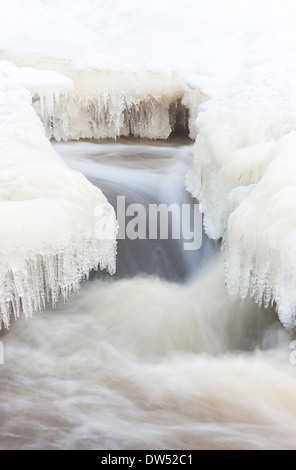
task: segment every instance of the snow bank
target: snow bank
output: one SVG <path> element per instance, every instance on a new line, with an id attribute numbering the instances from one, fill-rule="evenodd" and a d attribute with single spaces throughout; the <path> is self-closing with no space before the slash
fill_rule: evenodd
<path id="1" fill-rule="evenodd" d="M 26 317 L 41 309 L 50 301 L 54 307 L 61 296 L 65 301 L 72 291 L 78 289 L 80 281 L 88 275 L 90 269 L 95 268 L 99 265 L 101 269 L 106 268 L 113 274 L 115 267 L 116 233 L 117 227 L 113 210 L 99 189 L 92 186 L 81 174 L 71 171 L 53 150 L 44 134 L 44 130 L 32 107 L 30 93 L 19 84 L 23 73 L 29 75 L 32 88 L 34 70 L 17 71 L 15 67 L 4 62 L 0 63 L 0 218 L 1 222 L 0 241 L 0 323 L 9 326 L 11 313 L 18 317 L 22 310 Z M 50 94 L 56 98 L 67 81 L 62 80 L 58 89 L 47 87 L 52 78 L 58 80 L 58 76 L 37 71 L 35 76 L 36 90 L 30 88 L 32 92 L 42 96 L 42 87 L 46 82 L 46 100 Z M 44 77 L 39 86 L 40 76 Z"/>
<path id="2" fill-rule="evenodd" d="M 250 293 L 259 304 L 263 301 L 266 307 L 275 300 L 280 320 L 286 327 L 294 327 L 296 322 L 296 132 L 292 132 L 275 143 L 271 151 L 272 161 L 267 167 L 262 178 L 258 183 L 248 198 L 229 216 L 227 236 L 228 240 L 227 281 L 230 292 L 235 293 L 239 292 L 243 298 Z"/>
<path id="3" fill-rule="evenodd" d="M 77 140 L 81 138 L 114 138 L 131 135 L 142 138 L 157 139 L 167 139 L 177 126 L 186 129 L 187 121 L 184 108 L 196 109 L 196 100 L 181 101 L 188 87 L 183 79 L 176 72 L 172 72 L 167 66 L 153 70 L 142 68 L 134 70 L 102 70 L 98 68 L 77 69 L 72 65 L 61 63 L 57 60 L 51 60 L 49 65 L 57 71 L 46 71 L 28 67 L 17 67 L 14 74 L 25 87 L 31 92 L 34 109 L 42 122 L 48 138 L 58 140 Z M 44 61 L 34 64 L 42 68 L 48 62 Z M 199 91 L 193 91 L 193 95 L 200 97 Z M 13 67 L 12 63 L 9 68 Z"/>

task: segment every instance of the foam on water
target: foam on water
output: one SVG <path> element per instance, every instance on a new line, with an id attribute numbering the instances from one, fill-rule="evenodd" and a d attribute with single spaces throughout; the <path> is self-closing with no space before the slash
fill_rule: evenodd
<path id="1" fill-rule="evenodd" d="M 22 321 L 16 323 L 8 334 L 1 337 L 5 348 L 5 365 L 1 367 L 0 409 L 2 418 L 0 426 L 1 448 L 36 449 L 198 449 L 202 448 L 223 449 L 257 449 L 294 448 L 296 435 L 295 372 L 289 361 L 289 337 L 281 328 L 274 314 L 255 307 L 251 302 L 229 296 L 225 289 L 223 263 L 221 258 L 205 272 L 185 287 L 154 279 L 138 278 L 113 282 L 95 281 L 86 287 L 66 305 L 36 316 L 27 324 Z"/>

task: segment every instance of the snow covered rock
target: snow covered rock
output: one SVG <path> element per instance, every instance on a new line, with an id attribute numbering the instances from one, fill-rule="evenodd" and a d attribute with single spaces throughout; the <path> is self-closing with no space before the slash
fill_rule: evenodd
<path id="1" fill-rule="evenodd" d="M 111 274 L 115 271 L 116 238 L 117 226 L 114 211 L 100 190 L 91 185 L 82 175 L 69 169 L 54 151 L 44 133 L 43 126 L 33 110 L 29 91 L 21 84 L 23 75 L 27 73 L 32 77 L 36 72 L 20 70 L 6 62 L 0 62 L 0 218 L 1 222 L 0 241 L 0 323 L 9 326 L 11 313 L 18 317 L 22 311 L 28 317 L 35 311 L 39 311 L 50 301 L 54 307 L 60 298 L 66 300 L 72 291 L 78 289 L 81 279 L 87 277 L 90 269 L 99 267 L 102 269 L 107 268 Z M 38 71 L 35 76 L 36 90 L 32 88 L 33 81 L 30 79 L 31 88 L 30 93 L 42 96 L 41 88 L 46 82 L 43 95 L 47 104 L 50 96 L 57 97 L 61 90 L 65 92 L 70 85 L 67 79 L 59 81 L 58 76 Z M 53 78 L 59 82 L 60 86 L 55 83 L 50 91 L 48 84 Z M 43 79 L 40 84 L 39 79 L 43 74 Z M 68 85 L 63 89 L 63 83 Z"/>
<path id="2" fill-rule="evenodd" d="M 295 87 L 296 71 L 295 66 L 282 63 L 269 63 L 255 66 L 237 78 L 223 95 L 201 104 L 197 122 L 199 133 L 195 144 L 193 165 L 187 176 L 187 186 L 190 192 L 201 201 L 205 217 L 205 229 L 210 237 L 216 239 L 223 238 L 226 249 L 226 280 L 230 293 L 240 293 L 243 298 L 250 293 L 260 305 L 261 301 L 266 305 L 275 301 L 281 322 L 288 327 L 295 326 L 296 320 L 296 195 L 296 91 Z"/>

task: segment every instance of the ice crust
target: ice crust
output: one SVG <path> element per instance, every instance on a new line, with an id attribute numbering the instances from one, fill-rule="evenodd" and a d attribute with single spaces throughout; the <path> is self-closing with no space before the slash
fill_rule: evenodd
<path id="1" fill-rule="evenodd" d="M 93 138 L 97 139 L 108 138 L 115 139 L 120 136 L 130 136 L 153 139 L 167 139 L 172 132 L 179 117 L 178 113 L 184 93 L 187 87 L 185 81 L 169 70 L 155 71 L 146 70 L 130 71 L 112 71 L 95 69 L 80 71 L 61 67 L 61 70 L 71 78 L 74 84 L 73 91 L 57 100 L 55 94 L 48 104 L 47 95 L 42 95 L 34 103 L 34 107 L 44 125 L 47 137 L 58 140 L 77 140 L 81 138 Z M 187 123 L 183 120 L 180 124 L 185 127 Z"/>
<path id="2" fill-rule="evenodd" d="M 23 75 L 34 77 L 34 70 L 20 70 L 6 62 L 0 62 L 0 218 L 1 222 L 0 241 L 0 324 L 9 327 L 11 314 L 18 317 L 22 311 L 27 317 L 40 310 L 49 302 L 54 306 L 61 297 L 65 301 L 73 290 L 77 290 L 82 279 L 88 276 L 90 269 L 99 267 L 106 268 L 112 274 L 115 270 L 116 237 L 117 227 L 114 211 L 100 190 L 91 185 L 82 175 L 69 169 L 54 151 L 44 133 L 43 127 L 31 105 L 32 97 L 30 93 L 42 96 L 42 90 L 46 89 L 47 103 L 50 95 L 56 97 L 61 93 L 65 93 L 70 85 L 68 80 L 55 74 L 37 71 L 35 77 L 35 91 L 32 79 L 30 92 L 21 84 Z M 43 78 L 38 89 L 39 79 L 43 74 Z"/>
<path id="3" fill-rule="evenodd" d="M 226 281 L 230 294 L 239 292 L 241 296 L 252 295 L 259 304 L 264 302 L 265 306 L 275 302 L 281 322 L 288 327 L 294 326 L 296 321 L 296 169 L 296 97 L 295 84 L 296 72 L 292 65 L 282 64 L 260 64 L 237 78 L 225 93 L 202 104 L 197 121 L 199 133 L 195 144 L 193 165 L 187 176 L 187 186 L 190 192 L 201 201 L 204 213 L 205 229 L 210 237 L 216 239 L 222 238 L 225 249 Z"/>
<path id="4" fill-rule="evenodd" d="M 227 285 L 230 292 L 250 293 L 259 302 L 275 302 L 282 322 L 288 326 L 295 325 L 296 290 L 294 248 L 296 241 L 294 222 L 294 133 L 296 129 L 295 57 L 296 53 L 296 5 L 294 0 L 222 0 L 173 0 L 114 1 L 46 0 L 11 0 L 0 4 L 0 56 L 19 66 L 58 73 L 64 76 L 55 87 L 37 85 L 30 89 L 34 108 L 44 124 L 47 136 L 57 139 L 101 138 L 132 134 L 139 137 L 167 138 L 176 123 L 182 102 L 183 121 L 187 108 L 190 136 L 196 140 L 192 169 L 187 176 L 187 187 L 202 203 L 207 234 L 214 239 L 222 238 L 225 251 Z"/>

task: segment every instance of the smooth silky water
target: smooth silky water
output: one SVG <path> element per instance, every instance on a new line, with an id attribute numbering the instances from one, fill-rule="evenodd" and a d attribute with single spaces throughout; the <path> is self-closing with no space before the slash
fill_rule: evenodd
<path id="1" fill-rule="evenodd" d="M 243 300 L 229 296 L 225 288 L 223 255 L 218 244 L 211 242 L 204 233 L 202 247 L 195 251 L 183 251 L 184 240 L 120 240 L 118 245 L 117 274 L 111 278 L 108 274 L 91 273 L 91 277 L 67 304 L 60 304 L 56 310 L 49 309 L 26 322 L 23 318 L 14 323 L 9 332 L 2 332 L 1 339 L 4 345 L 4 365 L 0 365 L 0 449 L 267 449 L 296 447 L 296 408 L 295 393 L 296 381 L 293 351 L 289 346 L 294 337 L 283 329 L 274 311 L 261 309 L 250 299 Z M 191 141 L 174 139 L 164 142 L 147 142 L 134 139 L 120 139 L 116 142 L 73 142 L 53 144 L 55 149 L 72 168 L 80 171 L 101 188 L 114 207 L 118 195 L 125 196 L 127 204 L 140 203 L 147 208 L 151 203 L 180 204 L 195 203 L 185 191 L 184 177 L 192 157 Z"/>

